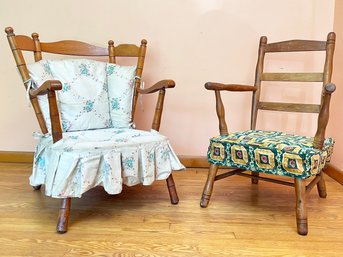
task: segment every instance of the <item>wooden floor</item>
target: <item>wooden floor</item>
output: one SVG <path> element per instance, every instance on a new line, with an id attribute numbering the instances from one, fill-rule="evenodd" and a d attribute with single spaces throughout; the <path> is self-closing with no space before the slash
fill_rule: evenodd
<path id="1" fill-rule="evenodd" d="M 328 199 L 319 199 L 315 188 L 308 197 L 309 229 L 309 236 L 299 236 L 296 231 L 293 188 L 269 183 L 261 181 L 259 185 L 251 185 L 249 179 L 236 176 L 216 182 L 212 199 L 208 209 L 199 208 L 199 201 L 207 171 L 194 169 L 173 173 L 181 202 L 175 206 L 170 204 L 165 181 L 160 181 L 149 187 L 138 186 L 134 187 L 126 187 L 120 195 L 112 196 L 108 195 L 99 187 L 88 192 L 80 199 L 73 199 L 70 226 L 68 234 L 59 235 L 55 231 L 57 211 L 61 200 L 52 199 L 44 196 L 44 190 L 34 192 L 28 184 L 28 179 L 31 167 L 27 165 L 0 164 L 0 256 L 49 256 L 215 256 L 343 256 L 343 187 L 326 176 L 328 195 Z"/>

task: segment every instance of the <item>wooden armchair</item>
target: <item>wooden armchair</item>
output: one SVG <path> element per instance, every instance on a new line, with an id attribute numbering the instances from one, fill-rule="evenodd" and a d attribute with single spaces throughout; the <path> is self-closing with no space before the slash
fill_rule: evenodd
<path id="1" fill-rule="evenodd" d="M 213 186 L 215 181 L 232 175 L 238 175 L 252 178 L 252 182 L 257 184 L 258 180 L 262 180 L 295 187 L 296 199 L 296 216 L 298 233 L 305 236 L 308 232 L 306 204 L 306 195 L 316 184 L 320 198 L 326 198 L 325 183 L 322 174 L 326 162 L 329 158 L 333 147 L 333 139 L 325 139 L 325 131 L 329 117 L 329 108 L 331 95 L 335 90 L 335 85 L 331 83 L 331 79 L 335 41 L 335 33 L 331 32 L 327 37 L 327 41 L 293 40 L 275 43 L 267 43 L 267 39 L 264 35 L 260 39 L 254 86 L 247 85 L 225 84 L 209 82 L 204 85 L 206 89 L 214 91 L 216 99 L 216 109 L 219 122 L 220 136 L 212 138 L 208 151 L 208 160 L 210 164 L 209 172 L 200 203 L 201 207 L 207 207 L 212 193 Z M 280 132 L 256 130 L 257 115 L 259 110 L 290 112 L 319 113 L 317 130 L 314 137 L 297 136 Z M 322 95 L 320 104 L 285 103 L 260 101 L 260 94 L 263 81 L 300 82 L 322 82 Z M 323 73 L 274 73 L 264 72 L 264 60 L 265 54 L 285 52 L 300 52 L 303 51 L 325 51 L 326 55 Z M 251 130 L 242 132 L 229 133 L 225 119 L 225 113 L 220 91 L 247 92 L 252 92 Z M 263 173 L 294 178 L 294 183 L 263 176 L 259 173 Z M 218 166 L 233 168 L 228 172 L 217 175 Z M 309 184 L 305 185 L 306 178 L 314 178 Z M 251 174 L 244 172 L 251 170 Z"/>
<path id="2" fill-rule="evenodd" d="M 80 197 L 82 193 L 98 185 L 102 185 L 107 192 L 114 194 L 121 191 L 121 181 L 126 182 L 130 185 L 141 183 L 148 185 L 152 183 L 154 179 L 166 179 L 171 202 L 176 205 L 179 201 L 171 171 L 183 168 L 164 137 L 157 132 L 160 127 L 164 98 L 166 89 L 175 87 L 175 82 L 171 80 L 163 80 L 146 89 L 140 89 L 141 80 L 146 52 L 147 41 L 143 39 L 140 46 L 129 44 L 122 44 L 117 46 L 110 40 L 107 48 L 99 47 L 82 42 L 69 40 L 47 43 L 40 42 L 38 34 L 33 32 L 32 38 L 24 35 L 15 35 L 12 27 L 5 28 L 10 47 L 25 87 L 28 91 L 30 99 L 43 135 L 41 141 L 36 150 L 34 164 L 35 173 L 42 172 L 39 179 L 31 178 L 30 182 L 34 189 L 38 190 L 44 183 L 47 194 L 53 197 L 62 198 L 62 202 L 58 217 L 57 232 L 64 234 L 67 230 L 72 197 Z M 84 101 L 89 105 L 83 107 L 78 115 L 84 114 L 90 123 L 95 118 L 102 118 L 106 114 L 106 122 L 103 127 L 93 127 L 89 130 L 85 129 L 81 133 L 75 129 L 65 128 L 63 121 L 66 110 L 61 109 L 63 104 L 62 94 L 67 92 L 75 79 L 64 81 L 57 68 L 64 65 L 69 65 L 67 71 L 71 73 L 74 68 L 73 63 L 77 63 L 83 70 L 76 76 L 83 76 L 81 81 L 93 79 L 94 84 L 98 83 L 101 88 L 96 88 L 94 92 L 101 92 L 109 102 L 110 87 L 116 93 L 115 85 L 110 84 L 109 75 L 114 76 L 113 81 L 121 80 L 126 74 L 119 73 L 123 67 L 116 65 L 116 57 L 132 57 L 137 58 L 137 65 L 134 70 L 134 77 L 124 83 L 123 94 L 128 94 L 127 99 L 131 106 L 126 110 L 121 110 L 122 98 L 113 98 L 114 101 L 107 104 L 128 115 L 131 124 L 134 119 L 136 105 L 139 94 L 150 94 L 158 91 L 158 98 L 152 125 L 153 132 L 144 132 L 128 127 L 124 128 L 120 127 L 114 128 L 114 118 L 107 113 L 96 112 L 92 119 L 89 115 L 96 102 L 85 99 L 85 95 L 92 97 L 92 93 L 86 92 L 77 96 L 73 95 L 67 97 Z M 66 175 L 60 165 L 51 170 L 54 156 L 59 156 L 61 162 L 64 157 L 60 152 L 67 156 L 69 150 L 75 150 L 83 159 L 75 161 L 75 167 Z M 61 55 L 95 57 L 108 57 L 109 63 L 105 63 L 87 60 L 72 59 L 64 62 L 52 61 L 43 63 L 42 56 L 43 52 Z M 27 65 L 23 55 L 21 51 L 28 51 L 33 53 L 36 64 Z M 83 184 L 77 193 L 72 183 L 77 184 L 86 175 L 90 177 L 87 185 Z M 88 161 L 97 157 L 98 166 L 87 165 Z M 44 151 L 49 151 L 51 158 L 48 162 L 43 159 Z M 132 173 L 125 178 L 120 178 L 124 168 Z M 93 74 L 91 68 L 104 75 L 101 80 Z M 40 69 L 42 73 L 33 78 L 33 68 Z M 83 146 L 85 138 L 90 139 L 88 147 Z M 138 164 L 134 161 L 142 161 L 138 158 L 148 158 L 143 162 Z M 105 133 L 105 139 L 94 133 Z M 118 180 L 115 189 L 111 180 Z M 63 185 L 63 190 L 52 189 Z M 130 148 L 125 148 L 125 142 L 130 144 Z M 44 81 L 43 76 L 52 78 Z M 41 85 L 36 81 L 43 78 Z M 47 106 L 41 106 L 45 99 Z M 132 95 L 127 93 L 132 87 Z M 65 181 L 64 177 L 69 176 L 69 180 Z M 93 138 L 101 138 L 96 142 Z M 70 175 L 73 171 L 77 175 Z M 47 138 L 51 137 L 51 143 Z M 127 68 L 125 72 L 131 71 Z"/>

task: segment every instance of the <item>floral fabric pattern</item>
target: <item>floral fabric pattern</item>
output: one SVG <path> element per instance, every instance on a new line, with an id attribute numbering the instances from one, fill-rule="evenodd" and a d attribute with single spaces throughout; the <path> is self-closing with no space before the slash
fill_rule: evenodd
<path id="1" fill-rule="evenodd" d="M 103 186 L 106 192 L 110 194 L 119 194 L 122 189 L 122 184 L 130 186 L 141 183 L 144 185 L 150 185 L 156 180 L 163 180 L 167 178 L 173 170 L 179 170 L 184 169 L 170 145 L 167 138 L 156 131 L 142 131 L 134 129 L 120 129 L 111 128 L 103 129 L 82 131 L 68 132 L 63 133 L 63 138 L 59 141 L 53 144 L 51 136 L 46 137 L 42 136 L 39 143 L 36 148 L 34 160 L 33 171 L 29 181 L 31 185 L 45 185 L 46 195 L 56 198 L 75 197 L 80 197 L 83 193 L 96 186 Z"/>
<path id="2" fill-rule="evenodd" d="M 62 84 L 62 90 L 57 91 L 57 100 L 63 133 L 63 138 L 54 144 L 50 133 L 39 136 L 39 142 L 36 147 L 34 158 L 33 172 L 30 178 L 30 185 L 45 185 L 45 191 L 46 195 L 57 198 L 80 197 L 83 193 L 96 186 L 103 186 L 106 192 L 110 194 L 120 194 L 123 184 L 130 186 L 138 184 L 149 185 L 154 181 L 168 178 L 172 171 L 184 169 L 170 145 L 167 138 L 155 131 L 139 131 L 131 128 L 132 101 L 134 88 L 133 81 L 135 75 L 136 67 L 131 65 L 126 67 L 107 63 L 81 59 L 73 59 L 69 60 L 44 60 L 28 65 L 28 70 L 35 87 L 39 87 L 47 80 L 59 80 Z M 38 100 L 48 129 L 51 128 L 47 96 L 39 96 Z"/>
<path id="3" fill-rule="evenodd" d="M 120 66 L 115 64 L 107 63 L 107 71 L 108 91 L 110 106 L 110 114 L 112 122 L 113 127 L 118 128 L 126 128 L 130 127 L 131 123 L 132 103 L 134 88 L 134 78 L 136 70 L 136 66 Z"/>
<path id="4" fill-rule="evenodd" d="M 62 90 L 57 91 L 57 99 L 63 132 L 78 131 L 90 129 L 114 128 L 130 128 L 131 122 L 133 88 L 133 79 L 135 75 L 136 66 L 124 66 L 91 60 L 83 59 L 67 59 L 65 60 L 44 60 L 31 64 L 27 65 L 31 79 L 34 83 L 34 88 L 38 87 L 48 80 L 58 80 L 62 82 Z M 51 130 L 51 125 L 49 113 L 49 108 L 47 96 L 38 96 L 39 103 L 42 110 L 43 116 L 49 131 Z"/>
<path id="5" fill-rule="evenodd" d="M 208 158 L 209 162 L 214 164 L 236 168 L 240 168 L 256 172 L 263 172 L 271 174 L 291 177 L 296 178 L 306 178 L 318 174 L 329 160 L 333 149 L 334 142 L 332 138 L 327 138 L 324 143 L 323 150 L 313 148 L 313 138 L 304 136 L 292 135 L 280 132 L 257 130 L 250 130 L 242 132 L 232 133 L 228 135 L 215 137 L 210 140 L 210 145 L 208 149 Z"/>
<path id="6" fill-rule="evenodd" d="M 58 95 L 59 109 L 64 131 L 73 131 L 103 128 L 107 128 L 110 119 L 109 112 L 106 73 L 106 63 L 82 59 L 73 59 L 71 60 L 49 60 L 47 61 L 54 79 L 61 81 L 63 87 L 61 91 L 58 91 Z"/>

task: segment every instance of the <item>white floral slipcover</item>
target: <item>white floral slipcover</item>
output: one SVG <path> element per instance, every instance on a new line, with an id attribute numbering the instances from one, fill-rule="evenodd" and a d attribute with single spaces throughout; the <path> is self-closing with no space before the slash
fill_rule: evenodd
<path id="1" fill-rule="evenodd" d="M 168 139 L 155 130 L 145 131 L 133 129 L 131 125 L 131 114 L 133 90 L 133 81 L 135 73 L 135 66 L 124 66 L 82 59 L 73 59 L 69 60 L 47 60 L 28 65 L 29 72 L 33 83 L 33 87 L 38 87 L 47 80 L 53 79 L 62 81 L 62 90 L 57 91 L 57 99 L 63 131 L 63 138 L 54 144 L 50 133 L 44 134 L 34 133 L 39 142 L 36 147 L 32 174 L 29 181 L 32 186 L 45 185 L 45 194 L 55 198 L 81 197 L 83 193 L 96 186 L 103 186 L 106 192 L 110 194 L 120 194 L 123 184 L 130 186 L 138 184 L 149 185 L 155 180 L 167 179 L 173 170 L 179 170 L 184 169 L 169 143 Z M 47 96 L 39 96 L 39 101 L 45 121 L 49 129 L 50 123 Z"/>

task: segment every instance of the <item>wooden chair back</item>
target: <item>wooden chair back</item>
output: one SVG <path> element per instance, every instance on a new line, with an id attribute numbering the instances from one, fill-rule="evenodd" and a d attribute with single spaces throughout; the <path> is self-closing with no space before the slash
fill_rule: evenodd
<path id="1" fill-rule="evenodd" d="M 333 58 L 336 36 L 334 32 L 330 32 L 327 37 L 327 41 L 293 40 L 267 44 L 267 37 L 263 36 L 260 39 L 258 54 L 258 58 L 255 75 L 255 81 L 254 85 L 257 89 L 253 93 L 253 99 L 251 115 L 251 129 L 255 129 L 256 127 L 257 116 L 258 110 L 267 110 L 292 112 L 315 113 L 319 113 L 318 126 L 314 142 L 314 146 L 321 149 L 324 138 L 325 130 L 328 118 L 328 104 L 324 104 L 325 101 L 330 101 L 329 97 L 335 89 L 333 84 L 330 84 L 332 74 Z M 268 102 L 260 101 L 260 97 L 262 81 L 276 81 L 299 82 L 322 82 L 323 85 L 321 102 L 318 104 L 282 103 L 278 102 Z M 317 73 L 274 73 L 264 72 L 264 64 L 265 54 L 285 52 L 307 52 L 309 51 L 325 51 L 326 53 L 325 62 L 323 72 Z M 327 94 L 327 89 L 331 93 Z"/>
<path id="2" fill-rule="evenodd" d="M 15 35 L 12 27 L 5 28 L 8 40 L 11 49 L 19 72 L 23 81 L 25 88 L 27 89 L 30 77 L 22 51 L 28 51 L 33 53 L 35 62 L 42 60 L 44 52 L 54 54 L 77 56 L 86 56 L 95 57 L 108 56 L 110 63 L 116 63 L 116 57 L 137 57 L 137 64 L 135 80 L 135 87 L 132 112 L 132 120 L 134 117 L 138 96 L 138 91 L 141 81 L 146 51 L 147 42 L 145 39 L 141 40 L 141 45 L 137 46 L 132 44 L 122 44 L 115 46 L 111 39 L 108 43 L 108 48 L 100 47 L 79 41 L 67 40 L 55 42 L 40 42 L 38 33 L 32 33 L 31 37 L 24 35 Z M 47 133 L 48 131 L 38 102 L 37 97 L 31 97 L 31 102 L 41 129 L 42 133 Z"/>

